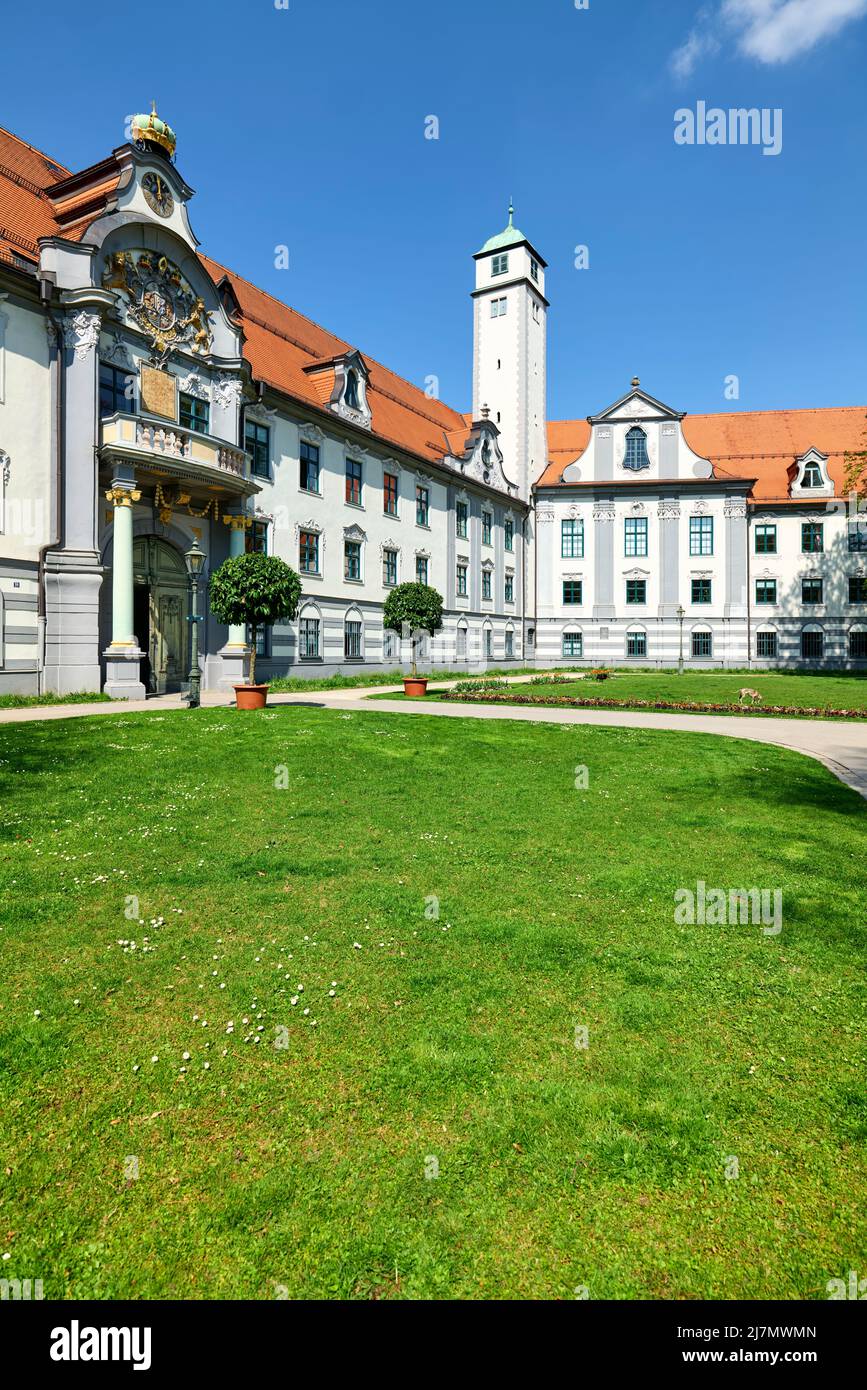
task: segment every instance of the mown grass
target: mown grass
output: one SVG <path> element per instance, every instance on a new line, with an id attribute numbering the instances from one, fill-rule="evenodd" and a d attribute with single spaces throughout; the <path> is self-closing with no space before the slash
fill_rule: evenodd
<path id="1" fill-rule="evenodd" d="M 357 714 L 284 706 L 254 716 L 223 708 L 0 727 L 0 972 L 0 1247 L 3 1277 L 43 1278 L 45 1297 L 572 1298 L 585 1285 L 593 1298 L 825 1298 L 827 1280 L 864 1267 L 867 1250 L 864 1064 L 863 802 L 817 764 L 779 749 L 701 736 L 467 720 L 407 721 L 376 710 Z M 676 926 L 673 891 L 702 879 L 712 886 L 781 888 L 785 922 L 778 938 L 753 927 Z M 575 1048 L 575 1027 L 589 1027 L 589 1048 Z M 577 766 L 589 768 L 589 788 L 575 790 Z"/>
<path id="2" fill-rule="evenodd" d="M 598 681 L 587 676 L 582 679 L 548 681 L 541 675 L 533 682 L 517 682 L 513 693 L 520 698 L 595 699 L 635 702 L 633 707 L 640 708 L 640 701 L 707 702 L 739 707 L 739 691 L 746 686 L 759 692 L 763 698 L 758 704 L 748 700 L 741 706 L 747 713 L 759 715 L 772 706 L 788 706 L 794 709 L 860 710 L 867 718 L 867 678 L 859 676 L 783 674 L 742 676 L 735 673 L 672 673 L 631 671 L 612 673 L 607 680 Z M 432 682 L 425 698 L 454 699 L 450 691 Z M 509 695 L 508 689 L 492 692 L 500 702 Z M 371 698 L 405 698 L 402 691 L 396 696 L 376 696 Z"/>
<path id="3" fill-rule="evenodd" d="M 363 672 L 351 675 L 338 674 L 318 677 L 276 677 L 268 681 L 271 693 L 293 693 L 337 689 L 361 688 L 391 684 L 400 687 L 407 672 L 392 670 L 387 672 Z M 430 678 L 438 681 L 467 679 L 467 670 L 439 670 Z M 485 673 L 489 676 L 525 674 L 534 672 L 535 668 L 524 667 L 492 668 Z"/>
<path id="4" fill-rule="evenodd" d="M 110 702 L 110 696 L 101 693 L 80 692 L 63 695 L 52 694 L 34 695 L 8 694 L 0 694 L 0 709 L 9 708 L 21 708 L 73 704 Z"/>

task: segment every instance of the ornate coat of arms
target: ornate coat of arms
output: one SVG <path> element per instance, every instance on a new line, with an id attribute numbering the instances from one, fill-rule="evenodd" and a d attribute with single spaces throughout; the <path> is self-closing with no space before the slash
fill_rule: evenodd
<path id="1" fill-rule="evenodd" d="M 119 290 L 125 297 L 129 318 L 148 338 L 153 348 L 154 360 L 161 366 L 174 348 L 183 348 L 200 355 L 208 355 L 212 342 L 209 314 L 201 297 L 196 294 L 175 265 L 164 256 L 144 250 L 116 252 L 107 257 L 102 282 L 104 288 Z"/>

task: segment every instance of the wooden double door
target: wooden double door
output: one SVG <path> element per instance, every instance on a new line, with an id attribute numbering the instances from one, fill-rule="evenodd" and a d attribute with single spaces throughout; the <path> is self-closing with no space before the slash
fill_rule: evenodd
<path id="1" fill-rule="evenodd" d="M 134 584 L 134 621 L 136 637 L 148 656 L 141 676 L 150 693 L 161 694 L 180 690 L 187 680 L 189 664 L 189 587 L 183 556 L 171 545 L 155 535 L 135 539 L 133 558 Z"/>

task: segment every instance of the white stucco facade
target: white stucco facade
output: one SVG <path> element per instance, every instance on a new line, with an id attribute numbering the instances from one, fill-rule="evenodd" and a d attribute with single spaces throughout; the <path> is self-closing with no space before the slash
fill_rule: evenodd
<path id="1" fill-rule="evenodd" d="M 227 687 L 243 675 L 247 633 L 218 624 L 206 601 L 207 575 L 229 555 L 262 548 L 298 569 L 304 590 L 297 617 L 263 634 L 257 664 L 260 677 L 396 669 L 411 653 L 382 629 L 383 603 L 394 584 L 417 580 L 435 587 L 445 600 L 443 631 L 418 643 L 417 657 L 435 669 L 573 665 L 862 667 L 867 657 L 867 532 L 841 496 L 842 463 L 864 411 L 786 413 L 737 432 L 726 417 L 689 417 L 634 384 L 599 414 L 549 427 L 547 416 L 547 266 L 513 220 L 474 255 L 472 412 L 454 412 L 201 255 L 188 213 L 193 194 L 166 150 L 145 135 L 80 174 L 40 175 L 54 230 L 28 242 L 23 224 L 0 256 L 0 692 L 107 691 L 126 696 L 182 687 L 189 673 L 190 599 L 183 556 L 195 540 L 205 554 L 198 647 L 204 688 Z M 21 167 L 39 152 L 15 147 Z"/>

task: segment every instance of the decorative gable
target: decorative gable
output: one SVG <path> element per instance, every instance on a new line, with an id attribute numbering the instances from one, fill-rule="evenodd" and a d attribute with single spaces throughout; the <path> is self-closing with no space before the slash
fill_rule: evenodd
<path id="1" fill-rule="evenodd" d="M 463 452 L 453 456 L 454 462 L 462 476 L 481 482 L 490 487 L 505 491 L 512 495 L 516 495 L 516 488 L 505 475 L 503 466 L 504 458 L 499 443 L 499 429 L 490 419 L 488 406 L 483 406 L 480 419 L 473 421 Z"/>
<path id="2" fill-rule="evenodd" d="M 324 405 L 340 417 L 362 428 L 371 429 L 372 415 L 368 400 L 369 369 L 360 352 L 352 349 L 334 357 L 313 362 L 304 368 L 305 374 L 311 378 L 315 391 Z"/>

